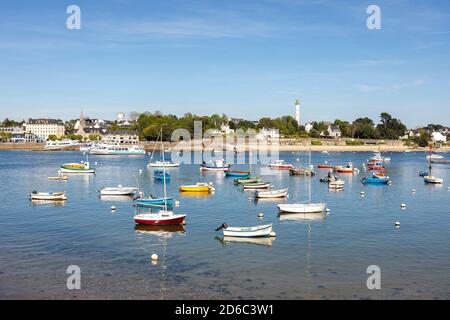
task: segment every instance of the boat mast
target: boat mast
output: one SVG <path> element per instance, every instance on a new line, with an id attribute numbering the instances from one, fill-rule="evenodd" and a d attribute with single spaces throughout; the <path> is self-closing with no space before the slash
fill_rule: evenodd
<path id="1" fill-rule="evenodd" d="M 432 144 L 430 144 L 429 147 L 430 147 L 429 162 L 429 176 L 432 176 L 431 169 L 432 171 L 432 161 L 431 163 L 432 159 Z"/>
<path id="2" fill-rule="evenodd" d="M 309 203 L 311 203 L 311 184 L 312 176 L 310 176 L 309 179 Z M 309 168 L 307 169 L 311 170 L 311 144 L 309 144 Z"/>
<path id="3" fill-rule="evenodd" d="M 164 194 L 164 211 L 167 211 L 167 203 L 166 186 L 166 174 L 165 167 L 164 150 L 163 146 L 162 129 L 162 125 L 161 127 L 161 134 L 160 132 L 161 138 L 161 147 L 163 166 L 163 176 Z"/>

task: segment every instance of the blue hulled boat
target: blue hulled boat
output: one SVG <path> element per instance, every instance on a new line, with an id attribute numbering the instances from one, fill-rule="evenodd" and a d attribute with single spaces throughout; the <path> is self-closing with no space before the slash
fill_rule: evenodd
<path id="1" fill-rule="evenodd" d="M 155 170 L 153 173 L 154 179 L 157 180 L 170 180 L 170 174 L 166 172 L 163 171 L 165 170 Z"/>
<path id="2" fill-rule="evenodd" d="M 232 171 L 228 170 L 230 171 L 225 171 L 225 175 L 230 177 L 247 178 L 251 176 L 250 172 L 246 171 Z"/>
<path id="3" fill-rule="evenodd" d="M 166 204 L 167 202 L 167 206 L 173 206 L 174 202 L 174 198 L 173 197 L 161 198 L 154 198 L 150 196 L 149 198 L 145 198 L 136 200 L 135 204 L 138 206 L 145 207 L 158 206 L 162 206 Z"/>
<path id="4" fill-rule="evenodd" d="M 374 176 L 370 178 L 368 177 L 363 178 L 362 181 L 363 184 L 387 184 L 391 181 L 389 177 L 385 176 L 380 176 L 372 175 Z"/>

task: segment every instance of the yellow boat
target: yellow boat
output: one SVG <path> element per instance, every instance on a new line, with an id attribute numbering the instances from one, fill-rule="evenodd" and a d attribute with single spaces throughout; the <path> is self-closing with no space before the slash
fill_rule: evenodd
<path id="1" fill-rule="evenodd" d="M 179 187 L 179 191 L 181 192 L 198 193 L 209 193 L 215 190 L 213 186 L 206 183 L 198 183 L 194 185 L 183 185 Z"/>
<path id="2" fill-rule="evenodd" d="M 84 164 L 78 163 L 67 163 L 69 164 L 64 164 L 62 167 L 66 169 L 83 169 L 85 168 L 85 164 L 83 163 Z"/>

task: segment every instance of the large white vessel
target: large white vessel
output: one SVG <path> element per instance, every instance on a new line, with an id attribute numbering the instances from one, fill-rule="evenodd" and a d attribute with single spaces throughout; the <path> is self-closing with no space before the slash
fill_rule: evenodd
<path id="1" fill-rule="evenodd" d="M 50 141 L 50 140 L 46 142 L 45 149 L 50 150 L 60 150 L 69 147 L 75 146 L 79 146 L 80 144 L 78 141 L 65 139 L 66 140 L 62 140 Z"/>
<path id="2" fill-rule="evenodd" d="M 89 153 L 95 155 L 145 155 L 146 153 L 144 149 L 142 147 L 134 145 L 115 145 L 105 144 L 101 144 L 92 147 L 89 149 Z"/>

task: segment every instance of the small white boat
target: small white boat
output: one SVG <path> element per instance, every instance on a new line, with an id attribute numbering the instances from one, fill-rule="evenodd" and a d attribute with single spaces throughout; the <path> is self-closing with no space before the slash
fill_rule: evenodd
<path id="1" fill-rule="evenodd" d="M 120 185 L 117 187 L 104 187 L 99 190 L 100 194 L 103 196 L 107 195 L 108 196 L 117 196 L 132 195 L 136 194 L 139 190 L 138 188 L 134 187 L 124 187 Z"/>
<path id="2" fill-rule="evenodd" d="M 223 235 L 226 237 L 238 237 L 242 238 L 263 237 L 273 237 L 276 235 L 273 231 L 272 224 L 252 227 L 230 227 L 226 224 L 224 224 L 219 227 L 215 230 L 218 231 L 223 230 Z"/>
<path id="3" fill-rule="evenodd" d="M 283 160 L 279 159 L 280 160 L 275 160 L 275 161 L 269 164 L 268 163 L 268 167 L 272 169 L 285 170 L 289 170 L 294 168 L 295 167 L 291 164 L 285 162 L 287 161 Z"/>
<path id="4" fill-rule="evenodd" d="M 443 184 L 444 182 L 445 181 L 441 178 L 436 178 L 438 177 L 427 175 L 429 176 L 424 176 L 424 182 L 430 184 Z"/>
<path id="5" fill-rule="evenodd" d="M 258 183 L 244 184 L 243 187 L 244 190 L 253 190 L 264 189 L 268 189 L 270 186 L 270 182 L 261 182 L 263 183 Z"/>
<path id="6" fill-rule="evenodd" d="M 281 204 L 277 205 L 278 210 L 282 213 L 302 213 L 304 214 L 309 213 L 313 213 L 324 212 L 326 208 L 326 204 L 322 203 L 295 203 L 293 204 Z"/>
<path id="7" fill-rule="evenodd" d="M 284 198 L 288 196 L 288 188 L 283 189 L 274 190 L 266 191 L 257 191 L 255 196 L 257 197 L 255 198 Z"/>
<path id="8" fill-rule="evenodd" d="M 436 160 L 443 159 L 445 158 L 441 155 L 434 153 L 427 155 L 427 160 Z"/>
<path id="9" fill-rule="evenodd" d="M 68 180 L 68 177 L 66 176 L 50 176 L 49 175 L 48 180 L 54 180 L 52 181 L 59 180 Z"/>
<path id="10" fill-rule="evenodd" d="M 345 183 L 346 182 L 340 179 L 336 179 L 338 180 L 330 181 L 329 184 L 329 188 L 335 190 L 340 190 L 344 188 Z"/>
<path id="11" fill-rule="evenodd" d="M 164 167 L 168 168 L 175 167 L 179 167 L 180 165 L 179 163 L 175 163 L 170 161 L 154 161 L 156 162 L 152 162 L 148 163 L 148 166 L 151 167 L 161 168 Z"/>
<path id="12" fill-rule="evenodd" d="M 38 200 L 57 201 L 62 201 L 67 200 L 67 196 L 66 196 L 65 192 L 52 192 L 54 193 L 41 192 L 33 191 L 30 195 L 31 200 Z"/>

